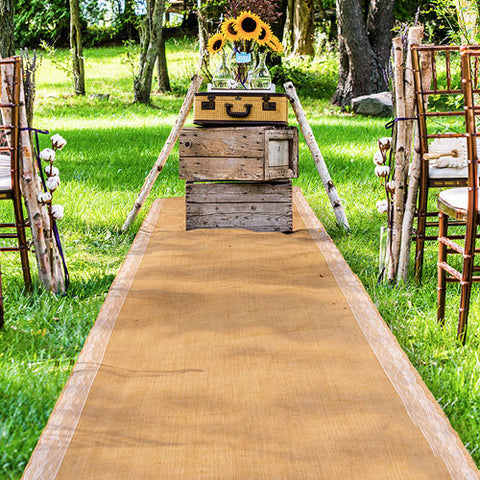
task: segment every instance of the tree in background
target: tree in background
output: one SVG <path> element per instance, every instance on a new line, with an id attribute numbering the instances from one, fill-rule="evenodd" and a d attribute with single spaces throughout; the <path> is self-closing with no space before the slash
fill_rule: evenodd
<path id="1" fill-rule="evenodd" d="M 163 26 L 163 16 L 165 8 L 165 0 L 147 0 L 145 18 L 140 31 L 140 57 L 138 74 L 134 78 L 134 102 L 139 103 L 149 104 L 152 85 L 152 81 L 155 64 L 157 57 L 159 57 L 162 40 Z"/>
<path id="2" fill-rule="evenodd" d="M 315 12 L 313 0 L 288 0 L 284 37 L 293 55 L 299 55 L 314 56 L 314 48 Z"/>
<path id="3" fill-rule="evenodd" d="M 79 0 L 69 0 L 70 10 L 70 46 L 72 54 L 72 69 L 74 80 L 74 90 L 76 95 L 85 95 L 85 76 L 83 52 L 81 30 Z"/>
<path id="4" fill-rule="evenodd" d="M 0 0 L 0 55 L 4 58 L 14 55 L 14 7 L 13 0 Z"/>
<path id="5" fill-rule="evenodd" d="M 171 87 L 169 78 L 165 45 L 165 39 L 163 33 L 162 35 L 157 62 L 157 72 L 158 90 L 161 92 L 167 92 L 171 91 Z"/>
<path id="6" fill-rule="evenodd" d="M 363 11 L 361 0 L 337 0 L 337 14 L 339 57 L 339 78 L 337 88 L 333 100 L 334 104 L 344 107 L 349 104 L 351 99 L 358 96 L 375 93 L 388 90 L 388 85 L 386 71 L 390 56 L 392 33 L 394 0 L 370 0 L 367 11 Z"/>

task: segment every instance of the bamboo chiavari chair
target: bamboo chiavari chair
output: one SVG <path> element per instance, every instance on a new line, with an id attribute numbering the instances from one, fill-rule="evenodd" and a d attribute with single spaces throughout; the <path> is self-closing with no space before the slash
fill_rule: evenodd
<path id="1" fill-rule="evenodd" d="M 438 240 L 437 230 L 427 235 L 427 229 L 438 228 L 438 211 L 428 211 L 428 196 L 430 188 L 467 186 L 468 168 L 439 168 L 433 165 L 432 160 L 448 156 L 444 151 L 450 151 L 450 159 L 453 164 L 456 150 L 449 144 L 453 142 L 465 141 L 463 133 L 445 131 L 452 127 L 447 124 L 457 121 L 456 129 L 463 129 L 464 111 L 456 104 L 454 111 L 449 106 L 456 103 L 463 105 L 463 96 L 460 71 L 460 46 L 449 46 L 417 45 L 412 47 L 412 65 L 413 65 L 421 159 L 421 168 L 417 209 L 417 223 L 412 240 L 416 242 L 415 265 L 415 279 L 417 283 L 421 282 L 425 242 Z M 422 71 L 420 55 L 425 55 L 430 58 L 429 73 Z M 425 81 L 426 75 L 431 75 L 431 81 Z M 462 149 L 466 155 L 466 145 L 462 145 Z M 474 74 L 478 77 L 478 68 Z M 458 125 L 459 119 L 463 125 Z M 471 48 L 480 48 L 473 45 Z"/>
<path id="2" fill-rule="evenodd" d="M 478 193 L 479 188 L 477 151 L 476 114 L 480 114 L 480 108 L 474 106 L 474 99 L 478 84 L 478 62 L 480 55 L 480 49 L 467 47 L 461 47 L 461 60 L 462 80 L 464 99 L 465 135 L 467 146 L 468 172 L 468 182 L 467 187 L 449 189 L 441 192 L 438 199 L 439 217 L 438 293 L 438 304 L 437 319 L 443 324 L 445 312 L 446 283 L 460 283 L 461 291 L 458 328 L 457 333 L 462 342 L 465 343 L 468 316 L 472 283 L 480 281 L 480 276 L 474 276 L 474 272 L 480 271 L 480 266 L 474 265 L 475 253 L 480 252 L 476 247 L 476 241 L 479 222 Z M 449 218 L 464 222 L 466 226 L 464 240 L 461 244 L 452 240 L 452 236 L 448 236 Z M 462 268 L 460 272 L 447 262 L 448 254 L 458 254 L 462 256 Z"/>
<path id="3" fill-rule="evenodd" d="M 21 260 L 25 286 L 27 290 L 31 288 L 31 276 L 28 255 L 29 248 L 26 237 L 26 228 L 28 224 L 24 217 L 22 202 L 22 196 L 20 188 L 20 142 L 20 84 L 22 80 L 21 60 L 19 56 L 6 59 L 0 59 L 0 77 L 5 74 L 5 69 L 9 68 L 13 69 L 13 89 L 9 92 L 10 102 L 0 104 L 2 111 L 10 110 L 11 120 L 10 124 L 0 124 L 0 130 L 3 138 L 0 144 L 0 200 L 13 200 L 14 223 L 0 223 L 1 239 L 17 239 L 17 245 L 0 245 L 0 251 L 19 251 Z M 5 228 L 11 231 L 4 232 Z M 11 229 L 16 229 L 12 233 Z"/>

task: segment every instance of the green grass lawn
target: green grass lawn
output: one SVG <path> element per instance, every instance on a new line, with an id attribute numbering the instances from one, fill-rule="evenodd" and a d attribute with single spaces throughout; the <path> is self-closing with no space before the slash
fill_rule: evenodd
<path id="1" fill-rule="evenodd" d="M 72 283 L 67 295 L 60 298 L 36 289 L 32 295 L 24 295 L 19 259 L 16 254 L 5 254 L 1 257 L 7 322 L 0 337 L 0 479 L 19 479 L 115 276 L 154 197 L 184 195 L 184 184 L 178 177 L 178 149 L 174 151 L 131 231 L 125 235 L 119 231 L 175 120 L 196 61 L 193 47 L 184 41 L 169 41 L 167 54 L 174 94 L 152 96 L 156 108 L 131 104 L 132 74 L 121 61 L 122 47 L 86 50 L 87 97 L 71 97 L 71 81 L 45 57 L 39 73 L 35 127 L 64 135 L 69 144 L 57 156 L 62 182 L 54 201 L 65 206 L 66 215 L 59 225 L 67 254 Z M 448 289 L 448 325 L 443 329 L 436 324 L 436 245 L 428 246 L 426 253 L 424 284 L 420 287 L 410 286 L 399 289 L 377 284 L 377 260 L 379 229 L 386 219 L 376 212 L 375 203 L 382 198 L 383 190 L 373 172 L 372 158 L 377 138 L 385 136 L 384 119 L 360 118 L 336 112 L 328 103 L 333 88 L 335 61 L 322 59 L 307 67 L 321 81 L 329 81 L 319 89 L 323 98 L 308 98 L 306 90 L 300 91 L 308 116 L 344 205 L 352 229 L 348 236 L 338 229 L 329 203 L 306 145 L 300 144 L 300 178 L 296 181 L 352 268 L 362 281 L 402 346 L 443 408 L 477 463 L 480 464 L 480 430 L 479 307 L 479 290 L 474 287 L 467 346 L 459 346 L 454 339 L 458 298 L 454 287 Z M 0 202 L 2 218 L 11 217 L 9 202 Z M 88 98 L 90 93 L 110 93 L 109 101 Z M 48 137 L 43 137 L 42 148 L 49 146 Z"/>

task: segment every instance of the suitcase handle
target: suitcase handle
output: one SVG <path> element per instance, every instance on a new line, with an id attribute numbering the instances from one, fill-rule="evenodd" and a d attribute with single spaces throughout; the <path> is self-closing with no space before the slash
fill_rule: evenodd
<path id="1" fill-rule="evenodd" d="M 232 109 L 233 108 L 233 104 L 225 104 L 226 110 L 227 115 L 234 118 L 243 118 L 249 116 L 251 112 L 252 106 L 251 104 L 244 104 L 245 110 L 246 111 L 242 112 L 233 112 Z"/>

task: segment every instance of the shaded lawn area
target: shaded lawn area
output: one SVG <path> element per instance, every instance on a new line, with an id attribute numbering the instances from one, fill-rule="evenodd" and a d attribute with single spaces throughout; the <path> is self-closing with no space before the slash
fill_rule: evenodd
<path id="1" fill-rule="evenodd" d="M 154 198 L 184 195 L 184 182 L 178 178 L 178 148 L 174 151 L 132 229 L 124 236 L 119 231 L 174 122 L 195 64 L 194 48 L 186 41 L 174 41 L 167 45 L 170 72 L 175 94 L 152 96 L 157 109 L 131 104 L 131 73 L 121 62 L 122 48 L 113 47 L 86 51 L 87 93 L 110 93 L 109 101 L 70 97 L 70 81 L 46 58 L 40 68 L 35 126 L 64 136 L 69 143 L 57 156 L 62 182 L 54 201 L 65 206 L 66 216 L 59 224 L 73 284 L 66 297 L 59 297 L 37 290 L 31 296 L 23 295 L 21 273 L 17 254 L 6 254 L 1 257 L 6 309 L 6 323 L 0 338 L 0 479 L 18 479 L 23 470 L 131 243 Z M 386 219 L 376 212 L 375 202 L 383 198 L 383 189 L 374 174 L 372 158 L 377 138 L 385 136 L 384 119 L 361 118 L 339 113 L 329 106 L 328 97 L 311 99 L 299 88 L 307 114 L 344 205 L 352 229 L 348 236 L 338 229 L 327 197 L 303 138 L 300 147 L 300 178 L 293 182 L 302 188 L 308 200 L 354 271 L 360 278 L 404 349 L 443 408 L 479 465 L 480 461 L 480 382 L 478 350 L 479 324 L 479 289 L 474 287 L 467 345 L 460 348 L 455 342 L 457 298 L 454 286 L 448 292 L 449 317 L 444 330 L 435 321 L 436 295 L 436 244 L 429 245 L 426 252 L 424 283 L 421 287 L 409 286 L 399 289 L 377 284 L 378 231 Z M 0 202 L 2 218 L 11 218 L 11 208 L 8 202 Z M 42 141 L 43 148 L 50 145 L 46 136 Z"/>

